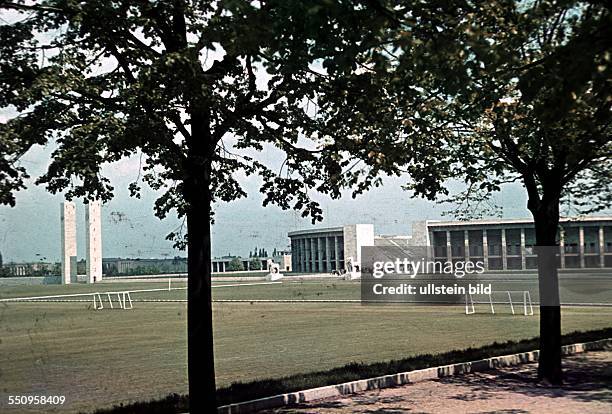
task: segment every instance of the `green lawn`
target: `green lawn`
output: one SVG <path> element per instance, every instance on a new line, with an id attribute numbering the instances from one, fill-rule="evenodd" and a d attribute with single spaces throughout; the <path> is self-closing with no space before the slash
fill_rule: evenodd
<path id="1" fill-rule="evenodd" d="M 136 303 L 132 311 L 114 310 L 92 311 L 90 303 L 0 303 L 0 412 L 21 413 L 25 408 L 11 409 L 6 406 L 8 395 L 65 395 L 68 401 L 61 411 L 87 411 L 123 402 L 161 397 L 173 392 L 186 393 L 186 307 L 184 303 Z M 349 303 L 252 303 L 214 303 L 218 386 L 226 386 L 233 382 L 275 377 L 327 369 L 351 362 L 375 362 L 425 353 L 435 353 L 487 344 L 497 341 L 516 340 L 536 336 L 538 332 L 538 317 L 512 316 L 506 312 L 495 315 L 486 314 L 486 305 L 479 305 L 480 314 L 465 316 L 461 306 L 419 306 L 403 305 L 365 306 Z M 325 281 L 213 289 L 215 298 L 359 298 L 359 284 Z M 563 308 L 563 332 L 612 327 L 612 308 L 571 308 Z M 86 285 L 4 288 L 2 297 L 33 294 L 69 293 L 92 287 Z M 175 298 L 184 295 L 185 291 L 160 292 Z M 137 288 L 154 288 L 156 284 L 134 283 Z M 95 286 L 114 291 L 119 284 Z M 126 290 L 133 283 L 121 283 L 121 289 Z"/>
<path id="2" fill-rule="evenodd" d="M 265 282 L 250 282 L 262 285 L 254 286 L 247 282 L 213 282 L 213 299 L 266 300 L 276 299 L 289 300 L 330 300 L 360 299 L 360 283 L 356 281 L 346 281 L 335 279 L 321 280 L 292 281 L 286 280 L 279 284 L 269 284 Z M 186 282 L 172 281 L 171 288 L 184 288 L 167 292 L 168 281 L 152 282 L 116 282 L 93 285 L 83 284 L 60 285 L 16 286 L 0 286 L 0 298 L 69 294 L 113 291 L 163 289 L 160 291 L 132 293 L 132 299 L 186 299 Z M 560 279 L 560 292 L 562 301 L 569 303 L 585 303 L 592 302 L 612 304 L 612 277 Z M 493 289 L 498 291 L 507 290 L 529 290 L 533 301 L 538 301 L 537 286 L 537 279 L 515 281 L 498 281 L 492 282 Z M 505 294 L 495 294 L 493 300 L 506 300 Z M 515 301 L 523 298 L 519 292 L 512 295 Z M 483 296 L 477 296 L 475 300 L 488 300 Z M 78 299 L 89 299 L 92 297 L 81 297 Z M 419 283 L 426 283 L 425 279 Z M 242 284 L 246 286 L 236 286 Z"/>

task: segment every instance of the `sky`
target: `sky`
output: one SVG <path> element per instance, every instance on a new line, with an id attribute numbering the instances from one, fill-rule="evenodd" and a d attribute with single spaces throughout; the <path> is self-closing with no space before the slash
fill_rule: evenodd
<path id="1" fill-rule="evenodd" d="M 411 198 L 411 194 L 401 189 L 406 178 L 386 178 L 382 187 L 376 188 L 353 200 L 348 192 L 338 201 L 322 195 L 316 197 L 323 207 L 324 221 L 314 226 L 296 211 L 284 211 L 274 206 L 262 207 L 263 196 L 258 192 L 259 181 L 258 177 L 240 177 L 241 181 L 248 194 L 247 198 L 216 205 L 212 239 L 214 255 L 246 255 L 255 248 L 265 248 L 269 253 L 274 249 L 287 249 L 289 242 L 287 232 L 299 229 L 335 226 L 358 223 L 373 223 L 377 234 L 410 234 L 412 222 L 418 220 L 453 219 L 441 214 L 449 208 L 425 200 Z M 137 156 L 123 160 L 103 170 L 115 188 L 115 197 L 102 207 L 102 240 L 104 257 L 129 257 L 152 258 L 184 256 L 186 252 L 175 250 L 165 236 L 182 224 L 174 215 L 160 221 L 153 213 L 153 204 L 159 193 L 144 189 L 141 199 L 130 198 L 127 186 L 138 176 L 139 160 Z M 32 176 L 26 190 L 18 191 L 16 207 L 0 206 L 0 251 L 5 262 L 58 261 L 60 256 L 60 203 L 64 200 L 62 194 L 52 195 L 43 187 L 34 185 L 35 178 L 44 172 L 50 162 L 51 147 L 34 147 L 21 160 Z M 505 218 L 518 218 L 529 217 L 524 190 L 518 184 L 506 188 L 496 197 Z M 75 200 L 77 205 L 78 258 L 85 258 L 85 209 L 81 200 Z M 259 157 L 272 164 L 279 155 L 265 150 Z"/>

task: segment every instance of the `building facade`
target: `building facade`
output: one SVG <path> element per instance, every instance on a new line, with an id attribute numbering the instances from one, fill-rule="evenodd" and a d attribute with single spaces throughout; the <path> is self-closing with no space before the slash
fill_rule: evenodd
<path id="1" fill-rule="evenodd" d="M 361 263 L 361 246 L 371 246 L 374 242 L 374 226 L 370 224 L 354 224 L 346 226 L 296 231 L 290 232 L 288 235 L 291 241 L 291 255 L 292 271 L 300 273 L 328 273 L 345 269 L 345 259 L 351 257 L 354 262 Z"/>
<path id="2" fill-rule="evenodd" d="M 351 257 L 360 264 L 360 251 L 362 246 L 427 246 L 430 260 L 455 262 L 462 261 L 482 261 L 486 270 L 528 270 L 537 268 L 535 249 L 535 229 L 531 219 L 506 219 L 501 220 L 447 221 L 421 221 L 413 223 L 412 234 L 408 236 L 375 236 L 373 224 L 360 224 L 338 227 L 303 230 L 290 232 L 292 263 L 293 271 L 301 273 L 327 273 L 345 269 L 345 259 Z M 558 235 L 559 254 L 558 265 L 559 269 L 612 267 L 612 216 L 599 217 L 567 218 L 561 219 Z"/>
<path id="3" fill-rule="evenodd" d="M 429 221 L 418 223 L 413 229 L 413 233 L 414 244 L 431 246 L 431 255 L 435 260 L 452 261 L 483 261 L 486 270 L 525 270 L 538 268 L 534 248 L 536 241 L 533 221 L 526 219 L 510 219 L 508 220 L 441 221 Z M 612 267 L 612 217 L 586 217 L 580 218 L 561 218 L 557 239 L 559 247 L 558 264 L 559 269 Z"/>

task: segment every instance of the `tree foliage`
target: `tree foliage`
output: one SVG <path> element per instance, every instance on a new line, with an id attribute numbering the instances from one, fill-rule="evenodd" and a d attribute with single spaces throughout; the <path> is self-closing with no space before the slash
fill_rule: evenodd
<path id="1" fill-rule="evenodd" d="M 260 259 L 256 257 L 254 257 L 249 260 L 249 266 L 250 270 L 261 270 L 262 268 L 262 263 Z"/>
<path id="2" fill-rule="evenodd" d="M 345 180 L 345 184 L 359 191 L 377 184 L 380 173 L 399 175 L 407 172 L 411 179 L 407 186 L 415 195 L 458 203 L 461 207 L 454 213 L 464 218 L 472 217 L 505 182 L 521 181 L 528 190 L 532 208 L 537 208 L 539 199 L 564 197 L 578 213 L 592 212 L 611 207 L 610 175 L 611 63 L 612 24 L 609 8 L 602 4 L 574 1 L 543 1 L 523 4 L 508 0 L 474 3 L 460 1 L 450 2 L 445 7 L 434 3 L 395 12 L 396 26 L 386 34 L 386 46 L 372 49 L 358 57 L 358 69 L 334 82 L 334 93 L 326 94 L 321 106 L 327 111 L 330 129 L 342 128 L 346 139 L 336 144 L 358 159 L 365 168 L 357 168 Z M 448 179 L 464 180 L 467 189 L 459 194 L 449 194 Z"/>
<path id="3" fill-rule="evenodd" d="M 239 258 L 234 258 L 229 262 L 227 270 L 230 271 L 242 271 L 244 270 L 244 266 L 242 260 Z"/>

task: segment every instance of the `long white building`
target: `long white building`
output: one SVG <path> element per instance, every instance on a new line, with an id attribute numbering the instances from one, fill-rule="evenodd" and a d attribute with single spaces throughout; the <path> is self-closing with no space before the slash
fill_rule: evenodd
<path id="1" fill-rule="evenodd" d="M 501 220 L 448 221 L 426 221 L 414 222 L 411 236 L 375 236 L 373 224 L 360 224 L 338 227 L 302 230 L 290 232 L 293 271 L 305 273 L 326 273 L 345 268 L 345 258 L 351 257 L 359 263 L 361 246 L 429 246 L 431 259 L 447 261 L 482 260 L 487 270 L 522 270 L 537 268 L 535 252 L 535 232 L 532 219 L 507 219 Z M 561 218 L 558 240 L 560 250 L 558 268 L 595 268 L 612 267 L 612 216 Z"/>

